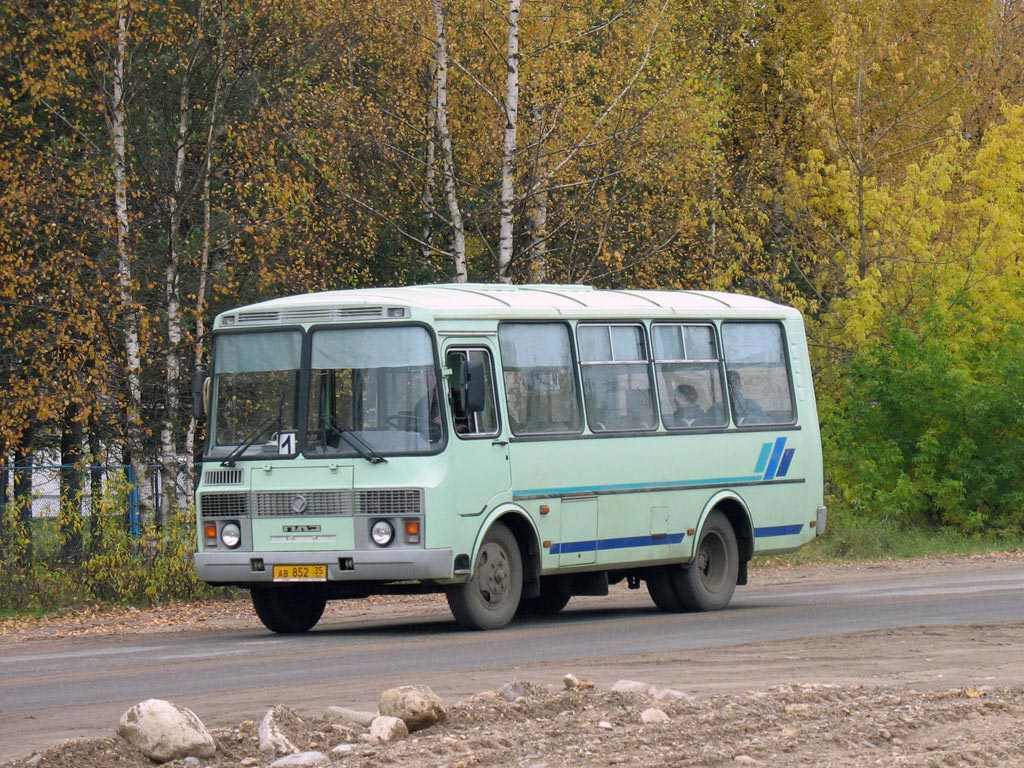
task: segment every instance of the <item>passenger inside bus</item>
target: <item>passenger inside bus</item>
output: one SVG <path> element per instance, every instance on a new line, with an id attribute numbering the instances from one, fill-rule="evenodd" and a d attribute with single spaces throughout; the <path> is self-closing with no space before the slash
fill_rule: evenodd
<path id="1" fill-rule="evenodd" d="M 689 384 L 679 384 L 675 390 L 675 403 L 676 407 L 673 415 L 676 427 L 682 427 L 691 426 L 702 421 L 705 414 L 698 404 L 698 394 L 696 388 Z"/>
<path id="2" fill-rule="evenodd" d="M 742 378 L 739 372 L 735 370 L 730 370 L 726 373 L 729 387 L 734 419 L 737 425 L 743 425 L 763 423 L 768 420 L 765 412 L 758 402 L 744 395 Z"/>

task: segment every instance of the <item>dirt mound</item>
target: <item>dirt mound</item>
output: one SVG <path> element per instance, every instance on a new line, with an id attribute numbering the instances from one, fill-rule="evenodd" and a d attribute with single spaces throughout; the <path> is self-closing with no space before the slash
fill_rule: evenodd
<path id="1" fill-rule="evenodd" d="M 814 685 L 785 686 L 741 694 L 655 701 L 641 694 L 604 691 L 584 685 L 568 691 L 522 683 L 515 689 L 523 694 L 510 701 L 506 692 L 486 692 L 449 707 L 447 721 L 389 745 L 367 743 L 362 728 L 310 717 L 291 720 L 288 736 L 300 750 L 322 752 L 328 762 L 349 768 L 387 766 L 393 768 L 503 766 L 530 768 L 625 765 L 641 767 L 766 765 L 809 766 L 1019 766 L 1024 749 L 1024 689 L 979 687 L 930 692 L 884 688 Z M 152 763 L 120 738 L 69 743 L 3 767 L 45 768 L 151 768 Z M 215 759 L 167 763 L 174 766 L 265 766 L 277 758 L 258 751 L 257 719 L 213 731 L 219 748 Z M 663 722 L 645 723 L 642 714 L 655 707 L 669 717 Z"/>

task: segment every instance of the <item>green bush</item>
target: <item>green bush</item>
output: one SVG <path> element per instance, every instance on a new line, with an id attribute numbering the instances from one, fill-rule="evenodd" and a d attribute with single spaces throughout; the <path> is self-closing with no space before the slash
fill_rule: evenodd
<path id="1" fill-rule="evenodd" d="M 99 499 L 94 500 L 91 517 L 85 519 L 76 511 L 81 507 L 75 502 L 65 505 L 75 513 L 63 510 L 58 517 L 33 520 L 29 528 L 19 524 L 16 505 L 8 505 L 4 530 L 18 533 L 4 541 L 4 568 L 0 570 L 0 615 L 53 610 L 72 605 L 95 602 L 146 606 L 178 599 L 193 599 L 211 594 L 213 590 L 197 580 L 192 561 L 194 546 L 194 511 L 191 507 L 177 511 L 159 528 L 151 524 L 143 526 L 139 538 L 133 538 L 126 522 L 129 490 L 126 483 L 111 482 Z M 80 547 L 68 548 L 68 540 L 81 540 Z"/>
<path id="2" fill-rule="evenodd" d="M 826 471 L 843 506 L 872 526 L 882 520 L 893 520 L 901 531 L 918 526 L 935 531 L 947 529 L 959 534 L 990 534 L 1018 537 L 1024 529 L 1021 510 L 1024 499 L 1024 419 L 1024 339 L 1020 328 L 1011 326 L 992 333 L 968 307 L 956 312 L 931 312 L 915 328 L 897 318 L 889 323 L 884 339 L 847 364 L 846 390 L 822 405 Z"/>

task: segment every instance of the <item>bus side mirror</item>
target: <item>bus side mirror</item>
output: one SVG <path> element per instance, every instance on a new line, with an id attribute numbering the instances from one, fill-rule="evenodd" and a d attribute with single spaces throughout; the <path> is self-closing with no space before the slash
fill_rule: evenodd
<path id="1" fill-rule="evenodd" d="M 463 367 L 465 403 L 466 412 L 475 413 L 484 411 L 486 406 L 485 363 L 479 360 L 467 360 Z"/>
<path id="2" fill-rule="evenodd" d="M 192 412 L 193 418 L 197 421 L 203 420 L 207 413 L 209 375 L 204 367 L 198 367 L 193 371 L 192 386 Z"/>

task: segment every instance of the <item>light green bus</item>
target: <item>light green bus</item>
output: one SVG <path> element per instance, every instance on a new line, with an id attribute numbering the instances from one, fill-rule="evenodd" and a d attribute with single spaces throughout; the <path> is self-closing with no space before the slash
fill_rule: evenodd
<path id="1" fill-rule="evenodd" d="M 612 584 L 645 585 L 657 607 L 669 612 L 722 609 L 747 579 L 747 565 L 754 555 L 792 551 L 825 531 L 820 435 L 802 317 L 796 310 L 752 297 L 714 292 L 597 290 L 584 286 L 520 286 L 459 284 L 339 291 L 280 298 L 222 313 L 214 323 L 211 373 L 196 378 L 195 404 L 210 417 L 197 494 L 197 573 L 205 583 L 248 587 L 260 621 L 275 633 L 304 633 L 320 620 L 327 601 L 385 593 L 444 592 L 458 625 L 474 629 L 500 629 L 518 614 L 555 614 L 575 595 L 604 595 Z"/>

